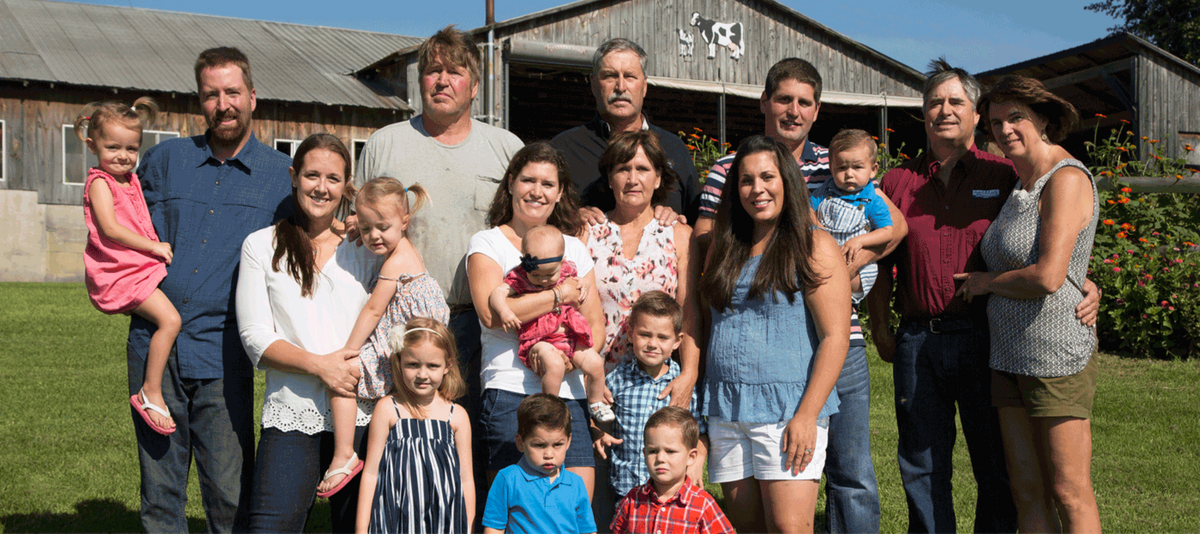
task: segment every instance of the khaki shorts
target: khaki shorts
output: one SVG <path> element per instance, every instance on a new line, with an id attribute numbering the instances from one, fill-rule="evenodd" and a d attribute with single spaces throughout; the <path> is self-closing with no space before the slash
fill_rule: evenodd
<path id="1" fill-rule="evenodd" d="M 1073 375 L 1058 377 L 1032 377 L 993 370 L 991 388 L 993 406 L 998 408 L 1015 407 L 1025 408 L 1029 417 L 1073 417 L 1089 419 L 1096 389 L 1098 374 L 1098 365 L 1094 355 L 1081 371 Z"/>

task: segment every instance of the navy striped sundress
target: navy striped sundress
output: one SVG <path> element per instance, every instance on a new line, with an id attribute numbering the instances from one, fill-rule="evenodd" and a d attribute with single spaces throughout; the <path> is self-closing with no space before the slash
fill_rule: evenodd
<path id="1" fill-rule="evenodd" d="M 448 420 L 400 418 L 390 432 L 383 452 L 369 528 L 370 533 L 431 533 L 466 532 L 466 509 L 461 487 L 459 460 L 453 432 Z M 393 404 L 399 414 L 396 402 L 392 399 Z"/>

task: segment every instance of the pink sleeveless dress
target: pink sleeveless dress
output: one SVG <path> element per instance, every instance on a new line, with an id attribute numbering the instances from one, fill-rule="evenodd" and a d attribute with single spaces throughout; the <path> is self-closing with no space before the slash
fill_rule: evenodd
<path id="1" fill-rule="evenodd" d="M 519 345 L 518 355 L 523 364 L 529 367 L 528 352 L 536 343 L 544 341 L 550 343 L 569 357 L 578 349 L 585 349 L 593 346 L 591 331 L 586 319 L 574 306 L 562 305 L 558 314 L 552 312 L 544 314 L 522 325 L 518 334 Z M 519 266 L 509 271 L 504 280 L 518 295 L 533 292 L 544 291 L 529 282 L 525 270 Z M 577 269 L 574 263 L 568 260 L 562 263 L 560 274 L 559 285 L 566 279 L 577 276 Z M 565 332 L 561 333 L 557 332 L 560 326 L 564 327 Z"/>
<path id="2" fill-rule="evenodd" d="M 97 168 L 90 168 L 84 190 L 84 212 L 88 235 L 84 256 L 86 284 L 90 299 L 97 309 L 108 314 L 125 313 L 131 311 L 147 299 L 166 276 L 166 264 L 151 253 L 127 247 L 106 238 L 99 231 L 91 206 L 89 191 L 93 180 L 101 179 L 107 182 L 112 194 L 116 221 L 134 232 L 153 241 L 158 241 L 143 194 L 140 182 L 135 174 L 129 173 L 129 184 L 123 187 L 109 174 Z"/>

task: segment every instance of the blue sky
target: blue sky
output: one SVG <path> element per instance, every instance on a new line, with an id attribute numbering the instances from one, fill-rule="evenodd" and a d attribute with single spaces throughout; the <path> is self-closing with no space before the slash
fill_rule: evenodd
<path id="1" fill-rule="evenodd" d="M 783 0 L 782 3 L 822 24 L 921 71 L 932 58 L 945 54 L 952 64 L 977 72 L 1005 66 L 1067 49 L 1103 37 L 1116 20 L 1082 9 L 1094 0 L 1008 0 L 980 2 L 934 0 L 912 1 L 864 0 L 809 2 L 798 0 Z M 331 1 L 299 0 L 206 0 L 199 2 L 156 0 L 82 0 L 94 3 L 348 28 L 425 37 L 449 23 L 467 29 L 484 25 L 485 0 L 339 0 Z M 496 20 L 501 21 L 569 3 L 565 0 L 495 0 Z"/>

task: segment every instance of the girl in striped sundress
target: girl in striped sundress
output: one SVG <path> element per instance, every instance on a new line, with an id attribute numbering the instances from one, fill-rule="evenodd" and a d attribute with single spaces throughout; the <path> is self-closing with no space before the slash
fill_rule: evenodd
<path id="1" fill-rule="evenodd" d="M 465 410 L 452 402 L 466 393 L 466 384 L 458 367 L 454 339 L 446 326 L 433 319 L 417 318 L 391 330 L 388 341 L 394 382 L 393 392 L 377 401 L 372 417 L 358 503 L 357 532 L 376 532 L 433 533 L 466 532 L 473 520 L 475 495 L 472 467 L 470 422 Z"/>

